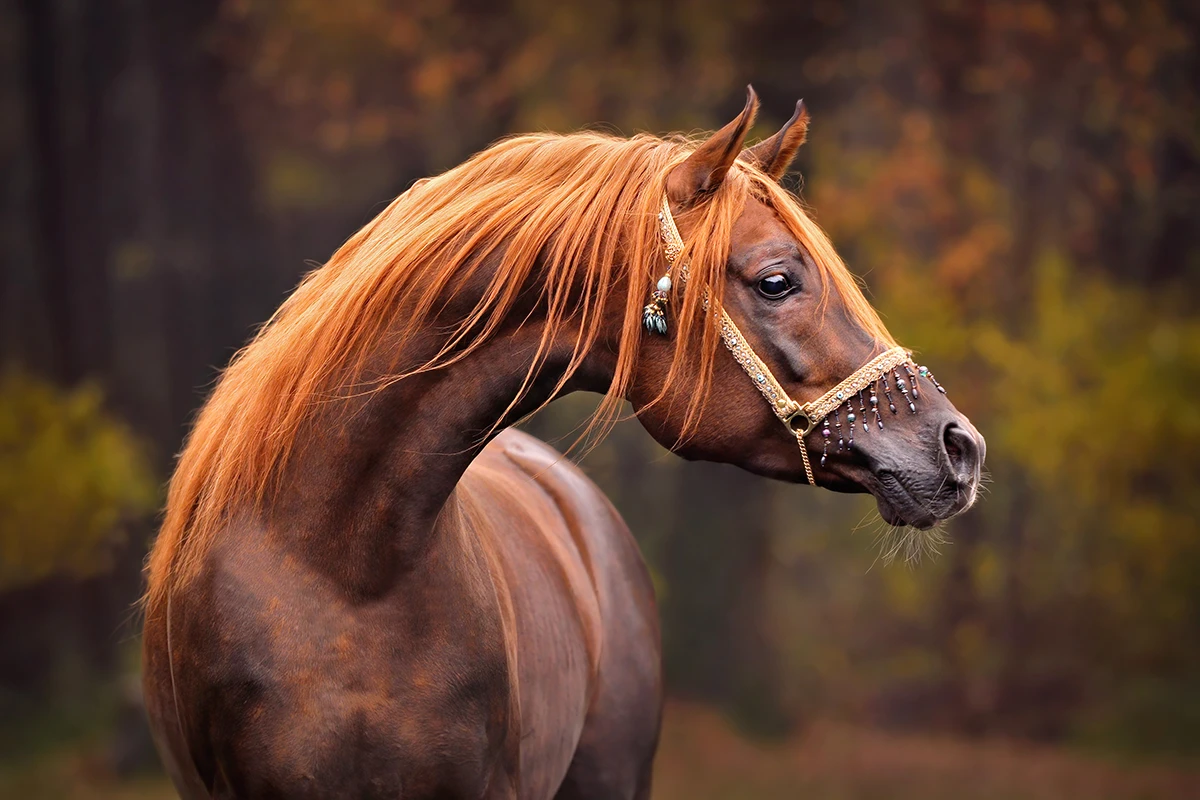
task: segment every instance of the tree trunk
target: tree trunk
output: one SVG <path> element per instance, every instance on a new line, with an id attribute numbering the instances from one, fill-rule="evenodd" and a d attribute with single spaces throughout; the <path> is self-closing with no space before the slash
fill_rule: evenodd
<path id="1" fill-rule="evenodd" d="M 62 99 L 59 61 L 58 4 L 53 0 L 21 0 L 20 7 L 24 19 L 27 62 L 27 84 L 26 97 L 35 172 L 34 205 L 38 244 L 36 252 L 43 276 L 43 301 L 47 318 L 50 372 L 63 385 L 73 385 L 83 376 L 84 368 L 76 346 L 78 338 L 75 318 L 71 308 L 71 275 L 66 226 L 62 213 L 65 203 L 61 113 Z"/>

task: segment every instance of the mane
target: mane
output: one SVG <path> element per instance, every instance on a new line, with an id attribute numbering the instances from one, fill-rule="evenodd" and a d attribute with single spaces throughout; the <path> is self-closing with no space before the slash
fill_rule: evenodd
<path id="1" fill-rule="evenodd" d="M 469 356 L 495 334 L 523 291 L 536 281 L 545 318 L 541 343 L 514 407 L 547 354 L 553 336 L 568 320 L 580 332 L 559 389 L 571 378 L 602 331 L 602 310 L 621 302 L 624 312 L 614 378 L 586 432 L 604 432 L 614 422 L 637 365 L 643 303 L 665 264 L 658 235 L 657 213 L 668 173 L 695 148 L 693 140 L 640 135 L 629 139 L 585 131 L 568 135 L 538 134 L 505 139 L 441 175 L 416 183 L 343 244 L 325 265 L 309 273 L 250 343 L 235 356 L 200 413 L 180 457 L 169 490 L 164 522 L 148 561 L 149 601 L 160 600 L 168 585 L 195 575 L 204 555 L 231 509 L 264 502 L 290 455 L 301 429 L 325 402 L 372 391 L 415 374 L 440 369 Z M 712 196 L 679 219 L 691 232 L 682 255 L 691 265 L 687 291 L 676 285 L 671 303 L 677 340 L 674 359 L 659 397 L 689 397 L 684 432 L 692 431 L 707 394 L 719 343 L 715 316 L 704 312 L 705 292 L 720 305 L 733 225 L 750 194 L 770 205 L 827 277 L 823 285 L 840 293 L 850 315 L 882 343 L 892 339 L 827 239 L 795 197 L 758 170 L 738 162 Z M 490 272 L 481 298 L 440 337 L 435 355 L 415 366 L 382 375 L 367 370 L 368 358 L 386 341 L 397 352 L 427 334 L 452 289 L 486 267 Z"/>

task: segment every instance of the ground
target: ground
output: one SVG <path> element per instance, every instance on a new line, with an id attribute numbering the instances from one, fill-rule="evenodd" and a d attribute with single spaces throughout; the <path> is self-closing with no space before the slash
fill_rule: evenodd
<path id="1" fill-rule="evenodd" d="M 656 773 L 654 800 L 766 800 L 803 797 L 807 800 L 1056 800 L 1182 800 L 1200 797 L 1200 768 L 1141 762 L 1122 763 L 1053 746 L 895 734 L 821 722 L 790 741 L 768 745 L 743 739 L 717 713 L 694 706 L 674 702 L 668 708 Z M 94 749 L 85 745 L 49 751 L 38 757 L 0 762 L 0 798 L 83 800 L 168 800 L 174 796 L 168 783 L 158 776 L 119 780 L 108 771 Z"/>

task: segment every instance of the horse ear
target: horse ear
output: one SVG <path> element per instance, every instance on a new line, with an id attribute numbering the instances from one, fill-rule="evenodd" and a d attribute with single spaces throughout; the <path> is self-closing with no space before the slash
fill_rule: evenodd
<path id="1" fill-rule="evenodd" d="M 739 116 L 718 131 L 696 149 L 688 158 L 673 169 L 667 179 L 666 187 L 669 198 L 677 204 L 683 206 L 690 205 L 703 196 L 717 189 L 736 160 L 757 112 L 758 98 L 752 87 L 747 85 L 747 98 L 745 106 Z"/>
<path id="2" fill-rule="evenodd" d="M 786 173 L 799 147 L 806 141 L 809 121 L 809 115 L 803 100 L 799 100 L 796 105 L 794 114 L 775 135 L 743 151 L 739 158 L 756 166 L 765 173 L 778 180 Z"/>

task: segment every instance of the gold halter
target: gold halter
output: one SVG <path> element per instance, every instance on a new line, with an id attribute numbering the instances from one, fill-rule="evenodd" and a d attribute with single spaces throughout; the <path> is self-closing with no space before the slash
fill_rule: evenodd
<path id="1" fill-rule="evenodd" d="M 902 394 L 911 413 L 916 413 L 915 401 L 919 398 L 917 375 L 927 378 L 939 392 L 945 392 L 927 369 L 914 363 L 910 352 L 901 347 L 895 347 L 878 354 L 848 377 L 818 398 L 808 403 L 801 403 L 790 397 L 768 367 L 754 351 L 730 316 L 722 309 L 720 313 L 720 332 L 722 341 L 782 422 L 797 439 L 808 483 L 816 485 L 804 439 L 821 421 L 824 448 L 820 464 L 824 465 L 832 432 L 827 421 L 832 413 L 837 428 L 839 450 L 847 440 L 842 431 L 839 409 L 845 404 L 849 426 L 849 446 L 853 447 L 854 427 L 858 418 L 851 402 L 857 397 L 864 432 L 868 431 L 867 421 L 868 407 L 863 392 L 870 388 L 870 411 L 874 413 L 878 427 L 882 430 L 883 420 L 875 387 L 881 381 L 891 414 L 898 413 L 891 394 L 892 385 Z M 670 270 L 677 267 L 680 280 L 685 282 L 688 276 L 688 264 L 677 263 L 684 246 L 665 195 L 658 221 L 669 271 L 658 282 L 644 313 L 644 324 L 647 329 L 660 334 L 666 334 L 665 310 L 671 285 Z M 906 371 L 908 382 L 897 371 L 902 367 Z M 889 384 L 887 378 L 890 372 L 895 384 Z"/>

